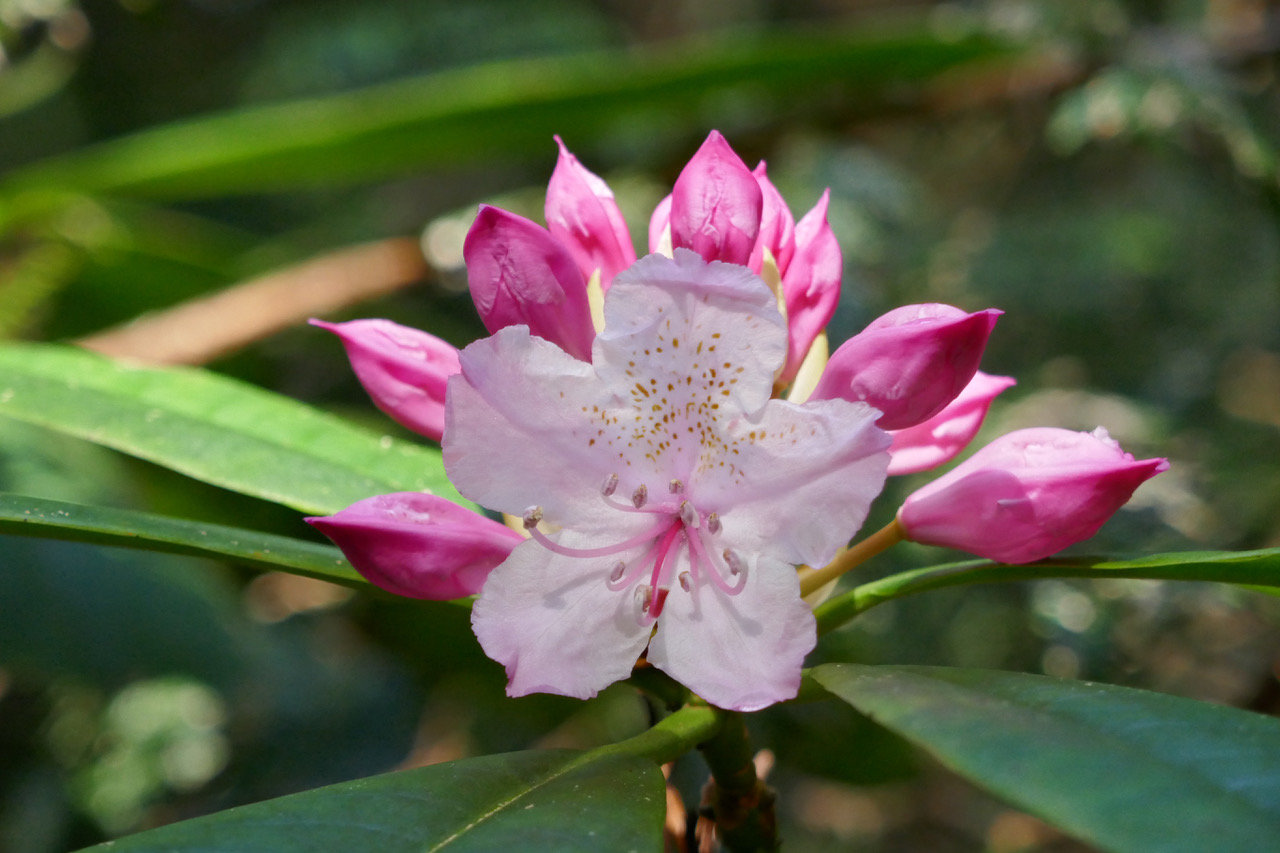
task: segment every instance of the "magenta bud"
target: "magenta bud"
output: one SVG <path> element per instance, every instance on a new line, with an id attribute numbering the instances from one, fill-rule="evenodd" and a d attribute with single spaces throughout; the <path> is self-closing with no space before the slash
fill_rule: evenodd
<path id="1" fill-rule="evenodd" d="M 971 313 L 943 304 L 908 305 L 886 313 L 835 350 L 813 394 L 813 399 L 836 398 L 865 401 L 884 413 L 877 425 L 886 430 L 897 430 L 918 424 L 936 415 L 963 390 L 975 374 L 989 337 L 1001 310 L 992 309 Z"/>
<path id="2" fill-rule="evenodd" d="M 478 593 L 490 571 L 502 562 L 524 538 L 505 526 L 440 497 L 418 492 L 399 492 L 364 499 L 331 516 L 306 518 L 307 522 L 333 541 L 342 551 L 354 568 L 370 582 L 394 594 L 413 598 L 448 600 Z"/>
<path id="3" fill-rule="evenodd" d="M 649 253 L 658 253 L 663 250 L 664 238 L 669 238 L 669 233 L 672 203 L 672 195 L 668 194 L 656 205 L 651 216 L 648 230 L 649 248 Z"/>
<path id="4" fill-rule="evenodd" d="M 887 474 L 902 475 L 926 471 L 953 459 L 973 438 L 981 427 L 992 403 L 999 394 L 1016 383 L 1012 377 L 994 376 L 978 371 L 957 397 L 935 416 L 917 425 L 892 432 L 891 457 Z"/>
<path id="5" fill-rule="evenodd" d="M 672 247 L 693 249 L 707 261 L 717 260 L 742 265 L 748 264 L 760 230 L 762 207 L 762 193 L 758 181 L 718 131 L 713 130 L 679 175 L 673 187 L 671 214 Z"/>
<path id="6" fill-rule="evenodd" d="M 762 193 L 762 209 L 760 229 L 748 266 L 758 274 L 762 273 L 764 252 L 766 248 L 772 256 L 780 274 L 785 274 L 796 247 L 795 221 L 785 201 L 767 175 L 765 162 L 761 161 L 753 172 Z"/>
<path id="7" fill-rule="evenodd" d="M 330 331 L 340 338 L 355 374 L 377 407 L 400 424 L 438 442 L 444 430 L 445 391 L 448 377 L 460 371 L 458 351 L 454 346 L 428 333 L 381 319 L 370 319 L 333 323 L 312 319 L 311 325 Z"/>
<path id="8" fill-rule="evenodd" d="M 1038 561 L 1093 535 L 1130 497 L 1140 484 L 1169 467 L 1166 459 L 1135 460 L 1100 428 L 1091 433 L 1049 428 L 1019 430 L 1000 437 L 943 476 L 909 496 L 896 516 L 907 537 L 913 541 L 958 549 L 1008 564 Z"/>
<path id="9" fill-rule="evenodd" d="M 557 344 L 568 353 L 583 361 L 590 361 L 594 335 L 584 278 L 570 253 L 544 229 L 527 218 L 483 204 L 464 242 L 464 255 L 471 294 L 480 317 L 490 334 L 511 325 L 527 325 L 533 334 Z"/>
<path id="10" fill-rule="evenodd" d="M 559 158 L 548 185 L 545 206 L 545 215 L 550 235 L 566 247 L 576 262 L 584 278 L 589 279 L 598 268 L 602 288 L 606 290 L 615 275 L 632 264 L 636 258 L 627 225 L 608 185 L 599 177 L 585 168 L 556 135 L 555 140 L 559 148 Z"/>
<path id="11" fill-rule="evenodd" d="M 788 352 L 783 372 L 779 379 L 785 383 L 793 379 L 816 337 L 830 321 L 839 301 L 843 262 L 840 248 L 827 220 L 829 192 L 825 190 L 819 201 L 797 224 L 794 231 L 794 250 L 782 278 L 789 333 Z"/>

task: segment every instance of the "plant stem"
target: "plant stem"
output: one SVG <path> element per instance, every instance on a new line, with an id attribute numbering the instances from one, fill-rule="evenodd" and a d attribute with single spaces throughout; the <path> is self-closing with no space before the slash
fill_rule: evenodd
<path id="1" fill-rule="evenodd" d="M 777 850 L 780 845 L 777 828 L 774 792 L 758 777 L 753 760 L 754 756 L 743 716 L 737 713 L 721 711 L 722 723 L 717 734 L 698 746 L 713 776 L 704 793 L 704 804 L 708 807 L 715 822 L 717 837 L 728 850 L 740 853 Z"/>
<path id="2" fill-rule="evenodd" d="M 651 728 L 635 736 L 619 742 L 596 748 L 584 754 L 581 760 L 587 761 L 605 755 L 623 755 L 649 758 L 659 765 L 675 760 L 704 742 L 715 737 L 723 723 L 723 713 L 707 705 L 687 705 L 663 719 Z"/>
<path id="3" fill-rule="evenodd" d="M 870 536 L 840 553 L 831 563 L 820 569 L 802 569 L 800 573 L 801 595 L 807 595 L 896 544 L 905 539 L 905 533 L 895 517 L 891 522 Z"/>

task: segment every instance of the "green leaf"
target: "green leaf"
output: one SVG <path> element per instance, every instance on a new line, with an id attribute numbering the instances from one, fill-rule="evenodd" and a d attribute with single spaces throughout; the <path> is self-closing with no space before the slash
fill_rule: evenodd
<path id="1" fill-rule="evenodd" d="M 1280 835 L 1280 777 L 1275 760 L 1280 753 L 1280 719 L 1146 691 L 1021 674 L 964 669 L 833 664 L 817 667 L 811 675 L 831 692 L 881 724 L 925 749 L 954 771 L 1012 803 L 1107 851 L 1250 853 L 1273 848 Z"/>
<path id="2" fill-rule="evenodd" d="M 815 610 L 820 632 L 829 631 L 876 605 L 890 600 L 941 588 L 971 584 L 1032 580 L 1067 577 L 1106 578 L 1221 582 L 1254 587 L 1280 587 L 1280 547 L 1240 552 L 1218 551 L 1176 552 L 1131 559 L 1094 558 L 1058 558 L 1031 564 L 1011 565 L 975 560 L 928 567 L 894 574 L 862 585 L 830 599 Z"/>
<path id="3" fill-rule="evenodd" d="M 0 345 L 0 414 L 44 426 L 128 453 L 209 483 L 311 513 L 333 513 L 364 497 L 395 491 L 423 490 L 461 501 L 444 475 L 440 452 L 367 432 L 298 402 L 207 371 L 130 367 L 77 349 L 48 345 Z"/>
<path id="4" fill-rule="evenodd" d="M 250 567 L 284 571 L 346 585 L 367 588 L 367 582 L 351 568 L 338 549 L 322 544 L 249 530 L 176 518 L 141 512 L 0 493 L 0 533 L 89 543 L 228 560 Z"/>
<path id="5" fill-rule="evenodd" d="M 653 761 L 627 756 L 559 751 L 536 751 L 467 759 L 340 784 L 238 808 L 129 836 L 89 849 L 120 851 L 260 851 L 375 850 L 385 853 L 401 851 L 548 851 L 661 850 L 665 801 L 662 775 Z"/>
<path id="6" fill-rule="evenodd" d="M 640 123 L 654 133 L 670 136 L 674 128 L 701 127 L 717 109 L 727 117 L 791 114 L 804 102 L 815 112 L 828 107 L 823 95 L 841 94 L 862 113 L 877 112 L 876 104 L 899 106 L 907 90 L 959 65 L 1012 54 L 1009 46 L 981 37 L 946 39 L 919 25 L 896 33 L 808 33 L 771 30 L 755 35 L 741 33 L 640 50 L 593 51 L 566 57 L 522 59 L 456 69 L 358 91 L 288 103 L 253 107 L 148 130 L 13 171 L 0 186 L 0 195 L 53 190 L 179 198 L 261 192 L 366 180 L 423 167 L 453 166 L 504 157 L 552 156 L 551 133 L 573 133 L 573 143 L 616 136 L 619 130 Z"/>

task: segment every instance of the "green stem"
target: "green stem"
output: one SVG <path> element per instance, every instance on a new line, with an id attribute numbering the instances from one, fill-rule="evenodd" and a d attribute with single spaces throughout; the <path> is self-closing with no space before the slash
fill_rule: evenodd
<path id="1" fill-rule="evenodd" d="M 1251 552 L 1190 552 L 1166 554 L 1128 560 L 1089 558 L 1050 560 L 1024 565 L 1010 565 L 974 560 L 930 567 L 899 573 L 861 585 L 846 593 L 833 597 L 814 610 L 819 633 L 824 634 L 843 625 L 875 605 L 906 596 L 942 588 L 972 584 L 1070 577 L 1197 581 L 1207 581 L 1270 587 L 1280 586 L 1280 549 L 1265 549 Z"/>
<path id="2" fill-rule="evenodd" d="M 717 837 L 728 850 L 738 853 L 745 851 L 775 851 L 780 845 L 777 828 L 774 793 L 756 774 L 753 759 L 754 755 L 743 716 L 733 712 L 720 712 L 723 716 L 722 726 L 714 736 L 699 746 L 713 777 L 704 793 L 704 803 L 710 810 L 716 826 Z"/>
<path id="3" fill-rule="evenodd" d="M 715 737 L 723 723 L 722 712 L 707 705 L 687 705 L 663 719 L 651 728 L 631 738 L 591 750 L 581 757 L 580 761 L 587 762 L 607 755 L 630 756 L 648 758 L 661 765 L 675 760 L 707 740 Z"/>

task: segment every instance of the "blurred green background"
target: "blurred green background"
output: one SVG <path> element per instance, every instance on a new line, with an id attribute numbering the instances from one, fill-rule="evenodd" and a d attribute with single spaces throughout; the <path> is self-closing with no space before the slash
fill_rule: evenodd
<path id="1" fill-rule="evenodd" d="M 77 342 L 129 358 L 203 364 L 401 436 L 365 399 L 334 339 L 302 324 L 304 317 L 384 316 L 463 344 L 481 334 L 459 269 L 461 236 L 482 200 L 539 218 L 557 132 L 585 163 L 610 181 L 642 247 L 648 213 L 709 129 L 720 128 L 750 165 L 761 159 L 799 217 L 827 186 L 847 268 L 834 343 L 899 303 L 930 301 L 1005 309 L 983 368 L 1019 378 L 993 411 L 985 434 L 1033 424 L 1108 429 L 1133 453 L 1173 461 L 1083 552 L 1280 546 L 1280 184 L 1277 179 L 1279 10 L 1263 0 L 879 2 L 872 0 L 452 0 L 84 0 L 0 0 L 0 338 Z M 649 709 L 626 687 L 584 704 L 547 697 L 505 700 L 500 668 L 482 658 L 460 608 L 352 594 L 314 581 L 181 558 L 0 537 L 0 849 L 24 853 L 67 850 L 147 826 L 388 769 L 534 745 L 592 746 L 646 726 Z M 1008 668 L 1141 686 L 1276 713 L 1280 708 L 1280 606 L 1258 593 L 1205 585 L 1052 581 L 950 590 L 885 605 L 825 641 L 814 658 Z M 772 749 L 790 850 L 1079 850 L 1081 846 L 966 786 L 841 705 L 820 702 L 756 715 L 759 743 Z M 216 489 L 78 441 L 0 420 L 0 491 L 116 505 L 310 538 L 296 513 Z M 950 558 L 932 549 L 905 545 L 862 570 L 864 577 Z M 704 774 L 695 756 L 672 775 L 692 807 Z M 892 485 L 870 522 L 885 521 L 920 477 Z"/>

